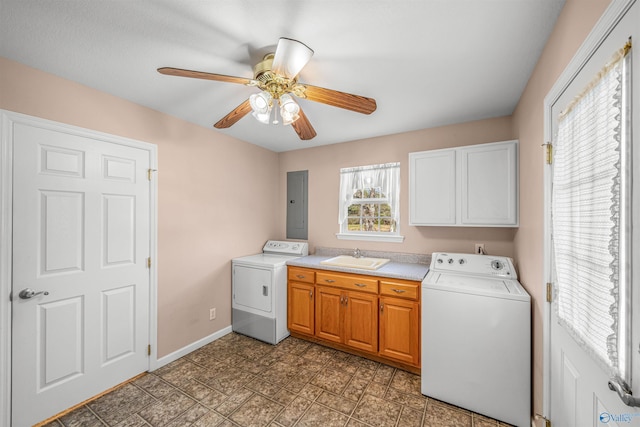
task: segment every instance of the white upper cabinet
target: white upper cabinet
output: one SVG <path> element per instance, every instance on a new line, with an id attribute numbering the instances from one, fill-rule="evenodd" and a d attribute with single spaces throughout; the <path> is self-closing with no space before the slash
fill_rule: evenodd
<path id="1" fill-rule="evenodd" d="M 436 224 L 441 225 L 456 225 L 456 150 L 435 150 L 409 154 L 410 168 L 409 198 L 410 206 L 410 225 Z"/>
<path id="2" fill-rule="evenodd" d="M 412 153 L 409 154 L 410 179 L 409 184 L 410 225 L 498 227 L 518 227 L 518 140 L 508 141 Z"/>

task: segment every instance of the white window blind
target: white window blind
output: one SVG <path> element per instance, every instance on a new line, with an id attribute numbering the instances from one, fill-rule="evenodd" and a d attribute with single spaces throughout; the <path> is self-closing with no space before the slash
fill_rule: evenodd
<path id="1" fill-rule="evenodd" d="M 588 87 L 561 113 L 554 148 L 552 202 L 552 226 L 556 281 L 554 305 L 559 321 L 578 343 L 604 367 L 625 381 L 628 377 L 625 358 L 628 335 L 627 315 L 625 310 L 627 290 L 627 245 L 626 236 L 628 204 L 627 177 L 626 118 L 628 114 L 625 97 L 628 46 L 619 51 Z"/>

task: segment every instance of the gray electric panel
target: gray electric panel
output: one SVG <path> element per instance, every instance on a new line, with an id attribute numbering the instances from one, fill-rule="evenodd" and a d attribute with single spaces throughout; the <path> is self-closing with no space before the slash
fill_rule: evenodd
<path id="1" fill-rule="evenodd" d="M 303 171 L 287 172 L 287 207 L 286 230 L 286 239 L 293 239 L 308 240 L 308 170 Z"/>

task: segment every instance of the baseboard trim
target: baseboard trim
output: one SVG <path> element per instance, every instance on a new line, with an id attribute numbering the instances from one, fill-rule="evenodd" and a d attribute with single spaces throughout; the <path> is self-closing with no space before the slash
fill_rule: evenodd
<path id="1" fill-rule="evenodd" d="M 204 346 L 232 332 L 232 327 L 228 326 L 210 335 L 192 343 L 182 348 L 167 355 L 157 359 L 155 363 L 154 362 L 150 368 L 150 372 L 162 367 Z"/>

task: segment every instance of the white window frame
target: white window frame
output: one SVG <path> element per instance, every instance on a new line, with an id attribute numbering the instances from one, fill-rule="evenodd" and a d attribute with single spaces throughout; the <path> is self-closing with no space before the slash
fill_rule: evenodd
<path id="1" fill-rule="evenodd" d="M 400 243 L 404 241 L 404 236 L 400 235 L 400 215 L 399 211 L 400 203 L 400 162 L 372 165 L 341 169 L 341 184 L 339 198 L 339 224 L 340 230 L 335 236 L 340 240 L 372 241 Z M 369 231 L 348 231 L 348 214 L 344 210 L 354 203 L 366 204 L 375 203 L 386 203 L 391 205 L 392 211 L 392 219 L 395 220 L 395 231 L 391 232 Z M 390 185 L 386 189 L 379 183 L 372 183 L 368 188 L 381 188 L 381 192 L 385 193 L 386 197 L 373 199 L 351 199 L 351 195 L 353 191 L 353 186 L 344 186 L 343 176 L 346 174 L 353 174 L 360 173 L 367 170 L 380 170 L 388 168 L 397 168 L 397 177 L 395 185 Z M 395 194 L 388 194 L 391 192 L 395 192 Z M 397 214 L 393 214 L 394 210 Z"/>

